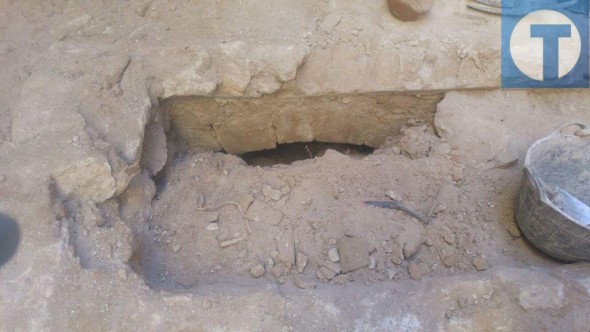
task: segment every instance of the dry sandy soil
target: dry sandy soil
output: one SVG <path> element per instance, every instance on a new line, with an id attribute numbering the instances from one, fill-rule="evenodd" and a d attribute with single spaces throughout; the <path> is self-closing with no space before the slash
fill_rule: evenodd
<path id="1" fill-rule="evenodd" d="M 435 1 L 431 13 L 416 22 L 400 22 L 391 16 L 384 1 L 174 1 L 0 1 L 0 136 L 0 212 L 13 217 L 20 225 L 21 241 L 15 256 L 0 268 L 0 330 L 231 331 L 587 331 L 590 324 L 590 264 L 555 261 L 534 248 L 522 235 L 514 219 L 514 203 L 522 174 L 523 158 L 529 146 L 565 120 L 590 121 L 588 90 L 522 91 L 499 89 L 499 17 L 467 9 L 463 0 Z M 408 211 L 367 206 L 370 201 L 400 202 Z"/>

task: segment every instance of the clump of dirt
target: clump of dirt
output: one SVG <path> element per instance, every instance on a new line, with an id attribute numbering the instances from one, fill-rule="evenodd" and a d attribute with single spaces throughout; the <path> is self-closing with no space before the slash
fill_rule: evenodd
<path id="1" fill-rule="evenodd" d="M 209 152 L 195 152 L 182 156 L 170 165 L 163 180 L 165 184 L 153 201 L 147 231 L 140 236 L 141 247 L 140 260 L 141 269 L 151 287 L 165 289 L 185 289 L 213 283 L 258 281 L 288 283 L 302 288 L 313 287 L 318 283 L 340 284 L 353 281 L 367 283 L 386 280 L 420 279 L 426 276 L 446 275 L 458 271 L 488 269 L 491 260 L 517 265 L 518 259 L 503 259 L 499 252 L 506 253 L 512 239 L 520 236 L 512 218 L 509 198 L 493 203 L 488 197 L 497 196 L 501 184 L 502 172 L 518 176 L 515 171 L 494 169 L 488 170 L 487 176 L 472 177 L 477 184 L 464 181 L 464 173 L 480 171 L 463 163 L 464 158 L 434 135 L 432 128 L 422 126 L 402 129 L 402 137 L 390 138 L 382 148 L 364 157 L 352 156 L 330 149 L 312 159 L 296 161 L 290 165 L 278 164 L 271 167 L 250 166 L 238 156 Z M 366 200 L 392 200 L 398 201 L 407 208 L 429 218 L 425 224 L 406 212 L 363 205 Z M 497 215 L 503 220 L 500 224 L 487 219 Z M 510 197 L 512 189 L 505 192 Z"/>

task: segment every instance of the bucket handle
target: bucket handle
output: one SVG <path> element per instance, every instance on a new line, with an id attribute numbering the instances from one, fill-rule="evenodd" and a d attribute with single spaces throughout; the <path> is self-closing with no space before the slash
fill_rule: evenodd
<path id="1" fill-rule="evenodd" d="M 579 120 L 570 120 L 572 121 L 567 121 L 562 123 L 553 130 L 549 137 L 562 136 L 562 134 L 563 130 L 571 126 L 577 126 L 584 130 L 590 128 L 590 126 L 584 123 L 583 121 Z"/>

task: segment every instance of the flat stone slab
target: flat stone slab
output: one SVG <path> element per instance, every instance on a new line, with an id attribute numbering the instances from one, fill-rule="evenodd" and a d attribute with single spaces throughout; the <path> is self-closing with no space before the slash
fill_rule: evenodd
<path id="1" fill-rule="evenodd" d="M 370 261 L 366 243 L 360 238 L 341 237 L 337 242 L 337 248 L 340 259 L 340 263 L 343 274 L 369 265 Z"/>

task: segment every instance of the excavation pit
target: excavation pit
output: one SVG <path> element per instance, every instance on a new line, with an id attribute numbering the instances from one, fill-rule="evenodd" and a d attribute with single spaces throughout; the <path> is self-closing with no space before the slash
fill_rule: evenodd
<path id="1" fill-rule="evenodd" d="M 152 288 L 177 291 L 195 290 L 200 286 L 221 283 L 253 284 L 286 283 L 300 287 L 312 287 L 320 283 L 370 282 L 409 277 L 409 271 L 402 269 L 395 273 L 384 265 L 394 261 L 403 266 L 420 251 L 425 240 L 419 222 L 403 212 L 363 206 L 363 200 L 387 199 L 384 194 L 393 188 L 402 193 L 406 207 L 427 214 L 442 181 L 451 181 L 453 162 L 443 154 L 435 153 L 441 143 L 431 125 L 440 95 L 421 96 L 380 94 L 372 95 L 289 98 L 229 99 L 181 98 L 162 101 L 161 110 L 169 121 L 168 132 L 169 162 L 156 177 L 159 189 L 149 207 L 150 214 L 145 227 L 135 232 L 139 245 L 136 267 Z M 370 258 L 363 267 L 346 273 L 337 271 L 341 263 L 334 252 L 346 255 L 347 248 L 338 247 L 339 240 L 350 237 L 360 239 L 362 254 Z M 421 254 L 421 265 L 435 264 L 438 258 L 431 250 Z M 416 152 L 424 150 L 433 152 L 422 155 Z"/>

